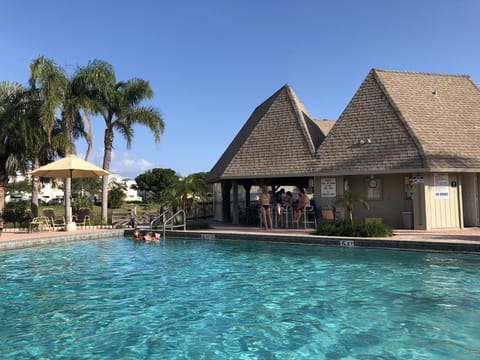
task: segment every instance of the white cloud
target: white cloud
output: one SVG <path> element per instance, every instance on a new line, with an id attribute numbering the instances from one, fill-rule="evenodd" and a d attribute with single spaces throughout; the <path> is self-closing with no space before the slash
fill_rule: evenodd
<path id="1" fill-rule="evenodd" d="M 123 178 L 129 178 L 133 179 L 137 176 L 149 170 L 160 166 L 146 159 L 131 151 L 120 152 L 112 151 L 112 156 L 110 168 L 111 173 L 119 175 Z M 103 152 L 93 150 L 88 160 L 88 161 L 100 167 L 103 167 Z M 83 159 L 84 159 L 85 155 L 84 153 L 78 153 L 77 155 Z"/>
<path id="2" fill-rule="evenodd" d="M 133 179 L 137 176 L 149 170 L 159 166 L 145 159 L 141 158 L 138 154 L 131 152 L 120 152 L 122 153 L 112 152 L 112 159 L 110 169 L 112 173 L 118 174 L 125 178 L 131 178 Z"/>

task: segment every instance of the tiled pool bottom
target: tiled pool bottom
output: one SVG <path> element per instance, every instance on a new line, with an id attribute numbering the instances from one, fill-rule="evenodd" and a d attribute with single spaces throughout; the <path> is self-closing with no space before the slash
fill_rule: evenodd
<path id="1" fill-rule="evenodd" d="M 0 253 L 0 316 L 2 320 L 0 350 L 3 359 L 61 358 L 116 359 L 161 358 L 170 359 L 379 359 L 471 359 L 480 357 L 478 324 L 480 320 L 480 274 L 477 255 L 465 254 L 389 251 L 374 249 L 355 250 L 337 247 L 314 247 L 255 242 L 175 240 L 163 241 L 159 244 L 146 244 L 123 238 L 109 240 L 68 243 Z"/>

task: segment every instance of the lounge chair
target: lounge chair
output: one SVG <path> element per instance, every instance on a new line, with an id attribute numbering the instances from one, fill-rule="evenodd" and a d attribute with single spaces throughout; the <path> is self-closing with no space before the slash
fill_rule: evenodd
<path id="1" fill-rule="evenodd" d="M 39 217 L 33 217 L 29 225 L 29 232 L 38 231 L 50 231 L 51 229 L 50 223 L 49 219 L 43 216 Z"/>
<path id="2" fill-rule="evenodd" d="M 52 227 L 54 231 L 55 230 L 65 229 L 66 224 L 64 216 L 56 216 L 53 209 L 44 209 L 43 211 L 44 217 L 45 217 L 49 220 L 51 228 Z"/>
<path id="3" fill-rule="evenodd" d="M 77 213 L 73 216 L 73 220 L 76 224 L 85 227 L 88 223 L 88 226 L 91 226 L 90 219 L 90 209 L 88 208 L 80 208 Z"/>

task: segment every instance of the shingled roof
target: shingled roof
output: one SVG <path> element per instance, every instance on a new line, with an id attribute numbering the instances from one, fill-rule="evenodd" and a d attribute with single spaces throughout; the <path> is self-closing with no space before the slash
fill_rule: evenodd
<path id="1" fill-rule="evenodd" d="M 368 75 L 318 150 L 320 165 L 316 172 L 324 175 L 392 173 L 427 171 L 480 172 L 480 91 L 469 76 L 389 71 L 373 69 Z"/>
<path id="2" fill-rule="evenodd" d="M 335 120 L 325 120 L 327 119 L 320 120 L 316 119 L 315 121 L 314 119 L 315 124 L 320 128 L 323 134 L 328 134 L 331 129 L 336 122 Z"/>
<path id="3" fill-rule="evenodd" d="M 317 165 L 316 152 L 319 146 L 325 137 L 328 126 L 324 124 L 318 125 L 309 114 L 289 85 L 285 85 L 255 109 L 247 121 L 209 173 L 206 182 L 214 182 L 224 179 L 233 179 L 248 178 L 252 179 L 294 177 L 310 175 Z"/>

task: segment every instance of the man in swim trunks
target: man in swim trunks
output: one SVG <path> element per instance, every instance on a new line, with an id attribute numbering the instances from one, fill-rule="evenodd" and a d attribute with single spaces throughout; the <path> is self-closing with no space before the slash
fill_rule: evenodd
<path id="1" fill-rule="evenodd" d="M 294 221 L 297 226 L 299 225 L 299 221 L 303 214 L 305 207 L 310 206 L 310 201 L 306 194 L 303 188 L 299 188 L 298 200 L 298 204 L 296 209 L 295 212 L 295 219 Z"/>
<path id="2" fill-rule="evenodd" d="M 259 195 L 260 210 L 265 227 L 266 231 L 268 228 L 272 229 L 271 204 L 270 205 L 271 196 L 266 187 L 267 186 L 263 186 L 262 191 Z"/>

